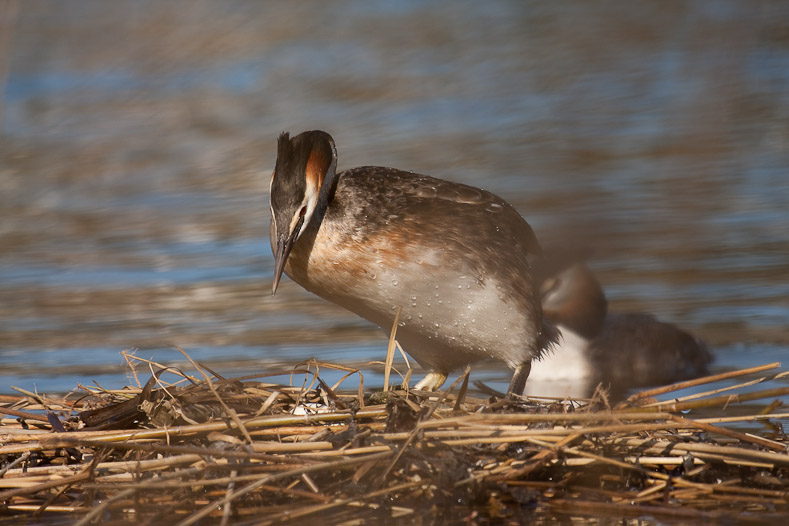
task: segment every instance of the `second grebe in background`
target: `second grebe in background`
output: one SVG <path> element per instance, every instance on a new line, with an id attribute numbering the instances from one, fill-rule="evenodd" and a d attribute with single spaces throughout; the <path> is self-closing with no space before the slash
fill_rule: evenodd
<path id="1" fill-rule="evenodd" d="M 583 263 L 576 263 L 556 272 L 544 281 L 542 287 L 543 312 L 546 319 L 555 324 L 562 334 L 561 342 L 540 361 L 534 363 L 527 393 L 532 395 L 585 396 L 590 394 L 598 383 L 610 384 L 613 394 L 620 394 L 628 388 L 668 383 L 704 375 L 712 357 L 703 342 L 673 325 L 659 321 L 649 314 L 621 313 L 609 313 L 606 299 L 600 284 L 589 269 Z"/>

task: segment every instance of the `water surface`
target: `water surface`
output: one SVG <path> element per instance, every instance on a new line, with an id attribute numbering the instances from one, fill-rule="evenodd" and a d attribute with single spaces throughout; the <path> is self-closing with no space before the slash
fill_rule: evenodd
<path id="1" fill-rule="evenodd" d="M 343 168 L 367 164 L 394 166 L 483 187 L 504 196 L 528 219 L 544 246 L 585 248 L 615 311 L 648 311 L 707 340 L 716 355 L 715 371 L 784 360 L 789 338 L 789 8 L 784 1 L 658 3 L 640 6 L 591 2 L 550 3 L 530 2 L 332 2 L 268 3 L 141 1 L 21 2 L 3 12 L 0 35 L 0 88 L 0 393 L 15 387 L 60 392 L 95 381 L 110 389 L 129 384 L 128 369 L 119 351 L 133 348 L 142 357 L 186 367 L 174 344 L 226 375 L 316 358 L 348 365 L 383 359 L 387 345 L 383 333 L 346 311 L 317 299 L 285 279 L 276 297 L 269 295 L 273 264 L 268 242 L 268 186 L 278 132 L 321 128 L 334 134 Z M 475 376 L 502 388 L 509 372 L 494 364 L 479 366 Z M 373 368 L 365 381 L 381 383 Z"/>

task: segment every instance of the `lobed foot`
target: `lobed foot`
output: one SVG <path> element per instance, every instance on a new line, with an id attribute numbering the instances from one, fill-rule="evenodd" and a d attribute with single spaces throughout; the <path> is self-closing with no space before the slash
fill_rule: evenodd
<path id="1" fill-rule="evenodd" d="M 434 371 L 430 371 L 421 381 L 416 384 L 415 389 L 418 390 L 423 390 L 434 391 L 438 389 L 443 385 L 446 380 L 447 376 L 446 374 Z"/>

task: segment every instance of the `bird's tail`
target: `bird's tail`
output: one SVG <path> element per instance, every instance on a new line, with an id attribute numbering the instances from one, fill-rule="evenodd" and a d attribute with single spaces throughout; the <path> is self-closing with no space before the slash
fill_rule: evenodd
<path id="1" fill-rule="evenodd" d="M 560 331 L 553 325 L 544 319 L 543 320 L 538 342 L 540 356 L 543 356 L 547 352 L 551 351 L 554 345 L 559 343 L 561 336 Z"/>

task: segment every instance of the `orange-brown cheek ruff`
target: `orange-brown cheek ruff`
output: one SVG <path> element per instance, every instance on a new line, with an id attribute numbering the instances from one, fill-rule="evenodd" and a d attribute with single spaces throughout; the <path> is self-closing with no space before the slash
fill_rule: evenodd
<path id="1" fill-rule="evenodd" d="M 307 187 L 306 193 L 317 196 L 324 181 L 330 162 L 322 150 L 313 150 L 310 154 L 305 167 L 305 176 Z"/>

